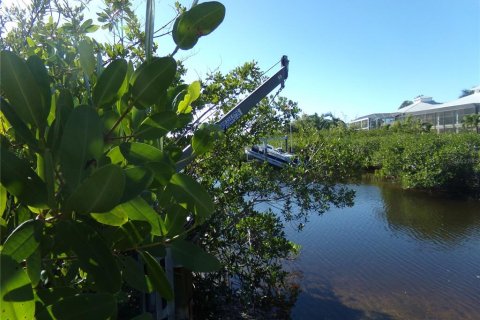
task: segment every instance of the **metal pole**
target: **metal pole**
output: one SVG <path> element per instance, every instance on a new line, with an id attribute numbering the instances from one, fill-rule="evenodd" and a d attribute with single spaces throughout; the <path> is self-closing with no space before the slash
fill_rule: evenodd
<path id="1" fill-rule="evenodd" d="M 146 9 L 146 15 L 145 32 L 146 44 L 145 42 L 146 48 L 146 57 L 147 61 L 150 61 L 152 57 L 153 53 L 153 42 L 154 24 L 155 8 L 155 4 L 154 0 L 147 0 Z"/>
<path id="2" fill-rule="evenodd" d="M 289 124 L 290 128 L 290 153 L 292 153 L 293 140 L 292 129 L 292 124 L 290 120 Z"/>
<path id="3" fill-rule="evenodd" d="M 220 120 L 216 123 L 221 129 L 226 130 L 245 114 L 247 114 L 250 110 L 253 107 L 276 87 L 280 84 L 283 88 L 284 82 L 288 76 L 288 71 L 289 61 L 287 57 L 283 55 L 282 60 L 282 68 L 275 74 L 260 86 L 230 111 Z M 192 161 L 195 155 L 193 155 L 193 147 L 190 145 L 183 150 L 182 155 L 176 166 L 176 171 L 179 172 L 188 164 Z"/>
<path id="4" fill-rule="evenodd" d="M 146 7 L 145 37 L 146 62 L 152 61 L 153 53 L 153 41 L 154 31 L 155 9 L 155 0 L 147 0 Z M 170 248 L 167 248 L 167 254 L 165 258 L 165 272 L 173 292 L 174 290 L 174 281 L 173 260 L 171 256 Z M 164 316 L 162 300 L 158 293 L 154 293 L 153 295 L 155 307 L 155 318 L 159 320 L 163 319 Z M 166 311 L 168 320 L 175 320 L 175 303 L 173 299 L 172 301 L 167 301 L 167 309 Z M 163 151 L 163 138 L 156 142 Z"/>

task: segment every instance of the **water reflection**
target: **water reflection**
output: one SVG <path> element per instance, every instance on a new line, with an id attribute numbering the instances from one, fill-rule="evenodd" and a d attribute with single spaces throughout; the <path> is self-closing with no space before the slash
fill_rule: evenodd
<path id="1" fill-rule="evenodd" d="M 293 318 L 304 319 L 312 319 L 325 320 L 338 319 L 359 320 L 363 319 L 378 320 L 393 320 L 394 318 L 390 315 L 381 312 L 369 311 L 347 305 L 335 292 L 330 284 L 325 284 L 313 287 L 309 290 L 309 294 L 304 296 L 302 300 L 297 305 L 297 311 L 300 304 L 308 308 L 308 310 L 303 310 L 298 316 L 294 310 L 292 316 Z"/>
<path id="2" fill-rule="evenodd" d="M 395 232 L 403 232 L 408 234 L 418 240 L 429 241 L 435 244 L 445 246 L 455 246 L 460 244 L 466 239 L 472 236 L 478 235 L 480 228 L 480 204 L 478 201 L 456 200 L 442 198 L 422 193 L 402 190 L 394 185 L 384 183 L 379 185 L 384 203 L 384 208 L 380 212 L 390 228 Z"/>
<path id="3" fill-rule="evenodd" d="M 292 313 L 292 319 L 334 319 L 346 320 L 369 319 L 443 319 L 480 319 L 480 202 L 452 200 L 414 192 L 405 192 L 395 185 L 376 182 L 370 182 L 354 187 L 357 193 L 353 208 L 333 209 L 321 216 L 311 215 L 311 219 L 302 232 L 297 232 L 294 225 L 287 229 L 288 238 L 302 246 L 300 257 L 286 266 L 290 270 L 303 272 L 299 283 L 302 289 Z"/>

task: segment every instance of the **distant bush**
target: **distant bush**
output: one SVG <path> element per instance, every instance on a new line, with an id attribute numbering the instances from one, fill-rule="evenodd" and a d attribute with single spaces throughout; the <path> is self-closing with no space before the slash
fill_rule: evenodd
<path id="1" fill-rule="evenodd" d="M 438 134 L 431 132 L 423 132 L 419 126 L 416 131 L 411 127 L 366 131 L 355 131 L 347 129 L 305 133 L 297 138 L 304 148 L 312 150 L 317 150 L 314 154 L 318 161 L 322 161 L 333 170 L 340 170 L 344 172 L 349 172 L 352 178 L 357 177 L 364 172 L 374 172 L 377 176 L 398 181 L 405 189 L 420 189 L 436 191 L 444 191 L 453 195 L 473 195 L 480 198 L 480 135 L 469 132 L 465 132 L 457 134 Z"/>

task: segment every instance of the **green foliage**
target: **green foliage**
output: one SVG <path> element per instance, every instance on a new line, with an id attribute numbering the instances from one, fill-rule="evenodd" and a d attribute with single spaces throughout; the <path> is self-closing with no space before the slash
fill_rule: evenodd
<path id="1" fill-rule="evenodd" d="M 93 99 L 94 105 L 98 107 L 102 107 L 111 105 L 114 101 L 118 100 L 119 91 L 123 84 L 125 80 L 127 73 L 127 62 L 123 59 L 117 59 L 108 65 L 108 67 L 103 71 L 98 80 L 98 82 L 94 89 L 93 94 Z"/>
<path id="2" fill-rule="evenodd" d="M 219 140 L 222 135 L 222 132 L 219 127 L 214 125 L 202 124 L 195 133 L 192 139 L 192 147 L 195 153 L 198 155 L 204 154 L 212 148 L 215 141 Z"/>
<path id="3" fill-rule="evenodd" d="M 5 147 L 1 144 L 0 148 L 1 170 L 2 173 L 0 179 L 2 186 L 11 194 L 18 198 L 23 204 L 39 207 L 46 205 L 47 201 L 47 192 L 45 183 L 40 178 L 32 169 L 27 161 L 19 158 Z"/>
<path id="4" fill-rule="evenodd" d="M 98 169 L 90 176 L 84 179 L 81 183 L 69 197 L 65 203 L 64 208 L 65 212 L 74 212 L 78 214 L 98 213 L 107 212 L 115 207 L 120 203 L 125 187 L 125 177 L 122 169 L 118 165 L 109 164 Z"/>
<path id="5" fill-rule="evenodd" d="M 474 128 L 477 133 L 479 133 L 480 119 L 480 115 L 478 114 L 472 114 L 470 115 L 465 115 L 463 119 L 462 120 L 462 126 L 465 128 L 470 129 Z"/>
<path id="6" fill-rule="evenodd" d="M 19 263 L 28 258 L 35 253 L 40 244 L 41 232 L 42 225 L 40 221 L 32 220 L 27 220 L 20 225 L 8 236 L 3 245 L 2 254 L 9 256 Z"/>
<path id="7" fill-rule="evenodd" d="M 399 110 L 413 104 L 413 101 L 409 100 L 404 100 L 406 101 L 403 101 L 401 105 L 398 107 L 398 111 Z"/>
<path id="8" fill-rule="evenodd" d="M 404 134 L 397 137 L 393 136 L 388 139 L 384 138 L 375 154 L 382 168 L 377 172 L 381 176 L 399 179 L 405 188 L 411 188 L 433 190 L 444 190 L 451 194 L 478 194 L 478 173 L 475 169 L 475 165 L 480 159 L 475 147 L 480 141 L 477 135 L 467 134 L 448 134 L 440 135 L 434 134 L 418 135 Z"/>
<path id="9" fill-rule="evenodd" d="M 161 294 L 161 296 L 168 300 L 173 300 L 173 292 L 169 284 L 165 274 L 162 268 L 159 263 L 148 251 L 145 251 L 140 253 L 144 262 L 145 262 L 150 281 L 154 289 Z"/>
<path id="10" fill-rule="evenodd" d="M 2 187 L 6 192 L 2 215 L 2 233 L 19 243 L 18 256 L 25 257 L 21 264 L 2 252 L 2 298 L 14 312 L 26 312 L 26 318 L 109 318 L 123 317 L 151 318 L 139 309 L 139 292 L 159 292 L 166 300 L 174 297 L 158 259 L 170 250 L 176 264 L 195 271 L 196 305 L 204 307 L 198 318 L 221 318 L 222 313 L 212 314 L 216 307 L 240 306 L 242 312 L 252 313 L 260 306 L 268 310 L 283 303 L 291 306 L 296 294 L 288 285 L 282 262 L 298 253 L 298 247 L 285 238 L 283 222 L 305 223 L 312 212 L 324 213 L 331 206 L 352 205 L 354 192 L 336 184 L 352 178 L 350 167 L 359 162 L 352 144 L 323 138 L 299 149 L 300 165 L 278 171 L 264 164 L 245 162 L 243 151 L 246 146 L 259 143 L 262 138 L 287 132 L 289 123 L 300 111 L 297 104 L 283 97 L 266 99 L 224 134 L 211 124 L 199 125 L 200 120 L 218 120 L 264 81 L 263 73 L 255 63 L 248 63 L 227 74 L 216 72 L 200 83 L 184 84 L 181 77 L 185 70 L 173 57 L 177 49 L 189 49 L 224 20 L 225 7 L 217 2 L 196 3 L 189 11 L 177 6 L 178 15 L 172 28 L 170 23 L 157 31 L 171 35 L 178 48 L 169 56 L 145 60 L 145 41 L 130 1 L 105 0 L 105 8 L 97 14 L 102 28 L 112 32 L 112 43 L 100 44 L 88 37 L 98 26 L 83 17 L 84 4 L 55 1 L 36 1 L 29 12 L 11 9 L 6 16 L 18 21 L 13 30 L 0 39 L 3 59 L 18 66 L 2 74 L 1 127 L 2 163 Z M 189 142 L 200 157 L 182 173 L 174 173 L 181 149 Z M 342 131 L 342 122 L 325 114 L 324 122 Z M 24 290 L 21 299 L 8 300 L 10 291 L 19 287 Z M 275 214 L 265 205 L 273 201 L 281 208 Z M 41 226 L 41 233 L 31 232 L 32 221 Z M 21 74 L 18 82 L 5 82 Z M 34 99 L 24 93 L 27 86 Z M 97 60 L 93 69 L 92 50 Z M 313 155 L 318 148 L 323 157 Z M 7 272 L 3 273 L 4 255 Z M 14 233 L 25 220 L 26 225 Z"/>
<path id="11" fill-rule="evenodd" d="M 223 134 L 225 138 L 214 140 L 214 148 L 196 161 L 187 169 L 213 195 L 216 205 L 207 225 L 202 225 L 196 235 L 205 249 L 220 259 L 221 267 L 217 272 L 205 275 L 195 275 L 195 295 L 198 316 L 204 319 L 228 318 L 233 308 L 254 318 L 271 318 L 277 302 L 288 313 L 288 306 L 295 297 L 295 290 L 292 290 L 282 266 L 283 259 L 293 258 L 299 248 L 287 240 L 283 230 L 284 221 L 291 221 L 302 226 L 314 212 L 325 212 L 332 205 L 344 206 L 352 204 L 353 192 L 336 186 L 337 181 L 346 179 L 341 172 L 321 171 L 302 163 L 298 166 L 276 170 L 266 164 L 245 161 L 244 147 L 260 143 L 262 138 L 286 134 L 289 129 L 288 124 L 299 112 L 297 104 L 282 97 L 273 100 L 265 99 Z M 264 79 L 256 63 L 247 63 L 226 74 L 215 72 L 205 79 L 201 103 L 214 110 L 213 119 L 217 120 L 232 109 L 247 94 L 256 89 Z M 207 130 L 204 136 L 199 129 L 198 138 L 199 142 L 211 133 Z M 269 203 L 279 208 L 274 214 L 270 209 Z M 201 107 L 194 106 L 193 111 L 203 112 Z M 219 109 L 212 108 L 218 103 Z M 283 313 L 280 318 L 287 316 Z"/>
<path id="12" fill-rule="evenodd" d="M 89 175 L 94 166 L 93 162 L 100 158 L 104 150 L 104 142 L 103 125 L 97 111 L 90 106 L 82 105 L 74 108 L 70 114 L 64 128 L 58 152 L 59 163 L 62 171 L 62 177 L 67 186 L 73 191 L 87 175 Z"/>
<path id="13" fill-rule="evenodd" d="M 474 90 L 470 89 L 462 89 L 462 91 L 460 95 L 459 94 L 459 98 L 462 98 L 470 95 L 474 93 Z"/>
<path id="14" fill-rule="evenodd" d="M 374 171 L 378 176 L 399 181 L 404 188 L 445 192 L 452 195 L 462 195 L 478 197 L 480 193 L 480 177 L 478 168 L 480 160 L 478 149 L 480 145 L 480 138 L 478 134 L 465 132 L 457 134 L 438 134 L 431 132 L 424 132 L 417 121 L 409 120 L 407 122 L 386 130 L 363 131 L 345 130 L 312 133 L 312 131 L 300 132 L 295 136 L 297 146 L 306 152 L 313 161 L 325 164 L 324 170 L 332 169 L 349 175 L 350 179 L 359 179 L 362 172 L 369 171 Z"/>
<path id="15" fill-rule="evenodd" d="M 116 306 L 117 302 L 115 297 L 111 294 L 105 293 L 88 293 L 86 294 L 81 294 L 64 298 L 53 303 L 47 306 L 35 316 L 39 319 L 58 319 L 58 318 L 71 320 L 92 319 L 105 319 L 114 317 L 116 310 Z"/>
<path id="16" fill-rule="evenodd" d="M 293 131 L 297 132 L 301 130 L 315 129 L 320 130 L 326 130 L 338 127 L 346 127 L 345 123 L 341 120 L 339 118 L 335 117 L 330 113 L 323 114 L 320 116 L 316 113 L 311 115 L 304 114 L 299 118 L 292 123 Z"/>
<path id="17" fill-rule="evenodd" d="M 178 47 L 183 50 L 190 49 L 197 43 L 200 37 L 207 35 L 217 28 L 223 20 L 225 15 L 225 8 L 221 3 L 214 1 L 210 2 L 206 2 L 193 6 L 192 9 L 183 13 L 177 18 L 173 27 L 173 38 Z"/>
<path id="18" fill-rule="evenodd" d="M 0 277 L 2 284 L 0 287 L 0 294 L 2 301 L 1 315 L 3 319 L 33 319 L 35 312 L 35 304 L 33 292 L 28 275 L 19 264 L 19 263 L 7 254 L 2 253 L 0 255 L 0 262 L 1 266 L 0 273 Z"/>
<path id="19" fill-rule="evenodd" d="M 209 272 L 218 271 L 221 267 L 220 263 L 214 256 L 209 254 L 205 252 L 199 247 L 187 241 L 181 240 L 177 240 L 172 243 L 172 253 L 174 258 L 176 262 L 185 267 L 193 271 L 200 272 Z"/>
<path id="20" fill-rule="evenodd" d="M 182 97 L 183 95 L 183 100 L 181 100 L 178 104 L 178 112 L 181 113 L 188 113 L 192 111 L 192 109 L 191 104 L 199 98 L 200 96 L 201 85 L 199 81 L 196 81 L 189 85 L 187 89 L 182 91 L 177 97 Z"/>
<path id="21" fill-rule="evenodd" d="M 19 117 L 23 120 L 25 124 L 34 126 L 44 133 L 44 128 L 46 121 L 46 117 L 49 113 L 44 111 L 47 108 L 46 103 L 42 97 L 39 87 L 39 83 L 25 61 L 24 61 L 12 52 L 2 51 L 0 58 L 0 64 L 2 67 L 1 77 L 0 81 L 2 85 L 3 96 L 15 107 L 15 111 Z"/>
<path id="22" fill-rule="evenodd" d="M 395 132 L 404 133 L 418 133 L 429 132 L 433 124 L 429 123 L 422 123 L 420 120 L 409 115 L 408 117 L 402 120 L 396 121 L 391 125 L 385 127 L 386 130 L 390 130 Z"/>
<path id="23" fill-rule="evenodd" d="M 132 291 L 157 292 L 166 299 L 173 299 L 173 291 L 156 256 L 163 256 L 167 246 L 179 254 L 177 264 L 185 262 L 185 254 L 196 258 L 186 263 L 192 270 L 211 271 L 221 267 L 216 257 L 183 239 L 211 216 L 214 210 L 213 200 L 204 187 L 194 179 L 184 174 L 174 173 L 179 150 L 195 136 L 197 148 L 206 154 L 213 146 L 211 139 L 219 139 L 217 135 L 200 133 L 177 142 L 175 138 L 192 120 L 192 103 L 199 98 L 201 89 L 199 81 L 185 87 L 181 80 L 182 68 L 172 56 L 154 58 L 149 62 L 143 62 L 142 45 L 135 50 L 126 43 L 140 40 L 139 24 L 129 1 L 105 1 L 106 7 L 99 15 L 106 28 L 119 31 L 114 37 L 114 45 L 101 45 L 86 35 L 99 27 L 83 17 L 84 4 L 74 7 L 68 2 L 35 1 L 28 10 L 8 9 L 10 19 L 18 18 L 15 29 L 2 36 L 0 57 L 2 69 L 0 85 L 1 99 L 0 138 L 1 176 L 1 291 L 2 319 L 102 319 L 119 317 L 119 306 Z M 200 28 L 204 36 L 212 31 L 223 21 L 219 3 L 195 6 L 184 13 L 182 26 Z M 55 22 L 50 14 L 55 9 L 61 17 Z M 176 101 L 179 88 L 186 91 Z M 134 256 L 147 266 L 135 264 Z M 137 306 L 132 317 L 141 313 Z M 121 19 L 128 20 L 126 30 Z M 148 314 L 140 314 L 140 318 L 148 318 Z M 32 18 L 22 20 L 22 14 Z"/>
<path id="24" fill-rule="evenodd" d="M 162 58 L 156 58 L 149 62 L 142 64 L 133 75 L 131 80 L 132 92 L 137 108 L 143 108 L 155 104 L 158 100 L 161 93 L 167 90 L 170 85 L 171 85 L 175 75 L 177 66 L 176 61 L 171 57 L 164 57 Z"/>
<path id="25" fill-rule="evenodd" d="M 95 69 L 95 65 L 96 63 L 94 55 L 94 49 L 92 41 L 90 39 L 86 39 L 81 41 L 80 41 L 78 49 L 79 52 L 80 64 L 85 74 L 89 77 L 94 73 Z M 85 23 L 88 23 L 89 21 L 85 21 Z M 90 23 L 91 23 L 91 19 L 90 18 Z"/>

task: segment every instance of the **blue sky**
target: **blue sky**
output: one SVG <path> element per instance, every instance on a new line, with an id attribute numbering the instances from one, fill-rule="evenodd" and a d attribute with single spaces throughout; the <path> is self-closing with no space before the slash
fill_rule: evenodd
<path id="1" fill-rule="evenodd" d="M 480 84 L 480 0 L 299 0 L 295 1 L 279 0 L 219 0 L 226 6 L 227 12 L 223 24 L 209 36 L 202 38 L 194 49 L 177 53 L 177 58 L 186 59 L 185 64 L 189 70 L 187 80 L 192 81 L 215 69 L 226 72 L 248 61 L 256 60 L 264 71 L 286 54 L 290 60 L 290 72 L 283 95 L 298 102 L 303 111 L 309 114 L 331 112 L 345 120 L 370 113 L 394 111 L 403 101 L 422 94 L 433 97 L 436 101 L 443 102 L 456 99 L 462 90 Z M 174 17 L 173 0 L 156 0 L 156 28 Z M 157 55 L 164 55 L 172 52 L 174 45 L 170 37 L 158 38 L 159 49 Z M 142 18 L 145 14 L 145 0 L 132 0 L 137 13 Z M 92 18 L 98 10 L 100 0 L 95 0 L 89 6 Z M 193 0 L 181 1 L 188 8 Z M 32 0 L 18 0 L 27 4 Z M 5 5 L 14 0 L 4 0 Z"/>
<path id="2" fill-rule="evenodd" d="M 278 1 L 224 0 L 227 11 L 224 23 L 210 35 L 200 39 L 199 43 L 193 50 L 179 53 L 178 57 L 190 57 L 185 61 L 192 79 L 218 67 L 222 71 L 227 71 L 247 61 L 256 60 L 262 68 L 267 69 L 285 53 L 291 61 L 290 73 L 283 94 L 289 98 L 299 102 L 299 106 L 307 113 L 322 113 L 330 111 L 347 120 L 368 113 L 393 111 L 405 100 L 421 94 L 428 95 L 441 102 L 456 99 L 461 90 L 480 84 L 480 0 L 364 0 Z M 157 6 L 157 25 L 171 15 L 170 1 L 161 1 Z M 169 39 L 160 39 L 160 49 L 170 50 Z M 188 6 L 191 1 L 181 2 Z"/>

